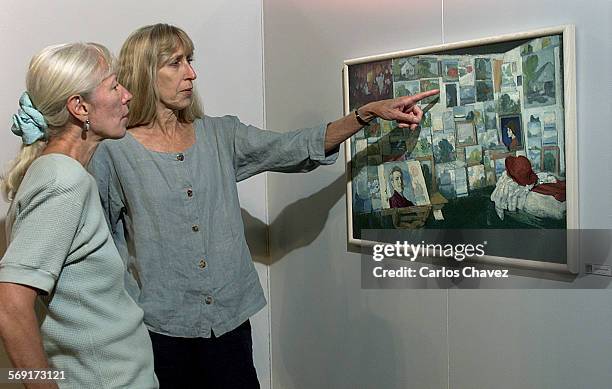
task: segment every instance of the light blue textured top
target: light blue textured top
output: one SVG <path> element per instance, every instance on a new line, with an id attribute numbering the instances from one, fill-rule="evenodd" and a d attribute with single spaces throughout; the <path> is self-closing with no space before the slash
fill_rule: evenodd
<path id="1" fill-rule="evenodd" d="M 89 166 L 98 183 L 102 201 L 116 243 L 130 271 L 126 282 L 131 286 L 127 289 L 145 312 L 144 322 L 152 332 L 179 337 L 210 337 L 211 328 L 217 336 L 234 329 L 265 305 L 265 298 L 246 243 L 236 183 L 263 171 L 306 172 L 320 165 L 334 163 L 337 153 L 326 157 L 324 150 L 325 126 L 285 133 L 265 131 L 241 123 L 236 117 L 228 116 L 216 118 L 207 116 L 194 122 L 196 143 L 183 153 L 166 153 L 149 151 L 128 133 L 124 139 L 104 141 L 98 148 Z"/>
<path id="2" fill-rule="evenodd" d="M 0 262 L 0 281 L 28 285 L 41 291 L 37 307 L 44 349 L 53 368 L 64 370 L 66 381 L 57 381 L 61 388 L 158 388 L 154 373 L 151 342 L 142 321 L 143 312 L 126 292 L 124 285 L 125 267 L 110 235 L 102 210 L 95 181 L 78 161 L 61 154 L 48 154 L 37 158 L 29 168 L 9 209 L 7 224 L 8 249 Z"/>

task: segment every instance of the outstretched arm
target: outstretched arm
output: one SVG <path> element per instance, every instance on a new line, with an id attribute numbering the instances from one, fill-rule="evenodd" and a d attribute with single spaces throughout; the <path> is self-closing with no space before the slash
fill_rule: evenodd
<path id="1" fill-rule="evenodd" d="M 377 117 L 386 120 L 393 120 L 397 121 L 399 127 L 415 129 L 422 119 L 423 114 L 422 110 L 418 107 L 417 103 L 424 98 L 438 94 L 440 91 L 436 89 L 410 96 L 406 96 L 393 99 L 375 101 L 364 105 L 358 109 L 359 116 L 365 121 L 369 121 Z M 329 124 L 327 128 L 325 140 L 325 152 L 333 151 L 337 146 L 362 128 L 364 126 L 358 121 L 354 111 L 350 114 Z"/>

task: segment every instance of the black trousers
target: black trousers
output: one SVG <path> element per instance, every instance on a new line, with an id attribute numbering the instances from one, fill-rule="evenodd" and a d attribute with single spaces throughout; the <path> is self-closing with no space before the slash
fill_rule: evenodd
<path id="1" fill-rule="evenodd" d="M 237 328 L 218 337 L 213 334 L 210 338 L 189 338 L 173 337 L 150 332 L 154 356 L 154 369 L 160 384 L 160 389 L 187 389 L 191 388 L 206 389 L 256 389 L 260 388 L 253 362 L 251 328 L 248 320 Z"/>

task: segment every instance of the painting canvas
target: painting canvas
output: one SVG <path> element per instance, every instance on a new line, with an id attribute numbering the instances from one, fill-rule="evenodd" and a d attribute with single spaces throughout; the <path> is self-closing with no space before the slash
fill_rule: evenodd
<path id="1" fill-rule="evenodd" d="M 421 169 L 421 164 L 417 161 L 400 161 L 396 162 L 389 162 L 378 166 L 378 175 L 380 184 L 382 204 L 382 208 L 386 209 L 405 208 L 430 204 L 429 196 L 427 190 L 427 185 Z"/>
<path id="2" fill-rule="evenodd" d="M 556 146 L 545 146 L 542 150 L 542 160 L 541 165 L 542 171 L 547 172 L 553 173 L 555 175 L 559 175 L 560 164 L 559 159 L 559 148 Z"/>
<path id="3" fill-rule="evenodd" d="M 474 190 L 482 188 L 486 186 L 485 173 L 484 164 L 478 164 L 473 166 L 468 167 L 468 180 L 470 189 Z"/>
<path id="4" fill-rule="evenodd" d="M 417 67 L 417 57 L 406 57 L 404 58 L 394 58 L 392 62 L 393 76 L 394 80 L 399 81 L 405 81 L 418 80 Z"/>
<path id="5" fill-rule="evenodd" d="M 380 136 L 384 136 L 389 133 L 396 129 L 396 123 L 393 121 L 389 121 L 381 119 L 377 119 L 376 122 L 378 123 L 380 130 Z"/>
<path id="6" fill-rule="evenodd" d="M 363 129 L 363 136 L 366 138 L 373 138 L 377 140 L 380 136 L 381 132 L 381 128 L 379 120 L 375 120 L 371 122 L 366 126 Z"/>
<path id="7" fill-rule="evenodd" d="M 420 157 L 431 156 L 433 155 L 432 141 L 431 132 L 427 129 L 421 128 L 418 139 L 411 153 L 416 158 Z"/>
<path id="8" fill-rule="evenodd" d="M 444 132 L 447 132 L 454 133 L 456 127 L 455 123 L 453 110 L 452 112 L 448 110 L 442 113 L 443 128 Z"/>
<path id="9" fill-rule="evenodd" d="M 483 162 L 482 151 L 482 146 L 480 145 L 476 145 L 472 146 L 469 146 L 464 148 L 465 152 L 465 157 L 466 163 L 470 166 L 480 164 Z"/>
<path id="10" fill-rule="evenodd" d="M 461 85 L 460 88 L 460 104 L 463 106 L 470 104 L 472 104 L 476 102 L 476 89 L 474 85 Z"/>
<path id="11" fill-rule="evenodd" d="M 528 137 L 531 138 L 540 138 L 542 135 L 542 122 L 539 115 L 535 114 L 532 114 L 529 116 L 527 128 Z"/>
<path id="12" fill-rule="evenodd" d="M 498 114 L 508 114 L 517 113 L 521 112 L 520 96 L 518 90 L 514 89 L 515 90 L 503 91 L 498 100 Z"/>
<path id="13" fill-rule="evenodd" d="M 500 145 L 499 143 L 499 139 L 497 130 L 493 129 L 494 130 L 488 130 L 483 133 L 479 133 L 478 136 L 479 145 L 481 145 L 485 149 L 492 149 L 496 148 Z"/>
<path id="14" fill-rule="evenodd" d="M 416 81 L 396 81 L 393 83 L 394 97 L 398 97 L 412 95 L 416 94 L 420 92 L 420 83 L 417 79 Z"/>
<path id="15" fill-rule="evenodd" d="M 348 140 L 345 149 L 348 167 L 347 184 L 348 241 L 360 245 L 374 244 L 362 235 L 367 229 L 404 230 L 408 234 L 411 230 L 464 229 L 483 231 L 504 229 L 554 231 L 575 228 L 578 220 L 576 155 L 574 34 L 572 25 L 373 56 L 344 61 L 344 106 L 347 114 L 364 104 L 377 99 L 406 96 L 433 89 L 441 89 L 439 99 L 431 98 L 419 105 L 436 102 L 425 115 L 417 131 L 399 129 L 396 123 L 375 120 Z M 502 185 L 525 185 L 517 178 L 516 161 L 526 161 L 533 173 L 544 175 L 566 186 L 566 201 L 555 205 L 561 212 L 555 216 L 522 209 L 501 208 L 494 193 Z M 569 257 L 558 260 L 505 253 L 491 255 L 491 261 L 517 260 L 534 267 L 574 271 L 576 265 Z M 419 223 L 399 224 L 395 222 L 402 209 L 409 209 L 423 219 Z"/>
<path id="16" fill-rule="evenodd" d="M 499 180 L 506 169 L 505 164 L 505 159 L 493 159 L 494 163 L 495 173 L 496 179 Z"/>
<path id="17" fill-rule="evenodd" d="M 557 63 L 555 52 L 558 51 L 558 47 L 550 47 L 546 49 L 535 51 L 529 45 L 522 56 L 523 72 L 523 91 L 526 108 L 554 105 L 557 97 L 556 88 L 556 71 L 555 67 Z"/>
<path id="18" fill-rule="evenodd" d="M 476 99 L 478 102 L 491 101 L 494 99 L 493 82 L 489 80 L 478 80 L 476 83 Z"/>
<path id="19" fill-rule="evenodd" d="M 450 83 L 445 84 L 446 102 L 446 106 L 449 107 L 453 107 L 457 106 L 457 100 L 458 102 L 457 93 L 457 84 Z"/>
<path id="20" fill-rule="evenodd" d="M 557 138 L 556 117 L 555 112 L 543 112 L 543 128 L 542 145 L 557 145 L 558 140 Z"/>
<path id="21" fill-rule="evenodd" d="M 422 157 L 417 157 L 417 159 L 420 163 L 423 176 L 429 193 L 433 193 L 436 191 L 437 187 L 435 172 L 435 167 L 432 156 L 426 156 Z"/>
<path id="22" fill-rule="evenodd" d="M 442 63 L 443 81 L 458 81 L 459 77 L 458 65 L 458 61 L 455 59 L 448 59 L 446 60 L 442 60 L 441 65 Z"/>
<path id="23" fill-rule="evenodd" d="M 466 197 L 469 195 L 468 186 L 468 178 L 465 166 L 461 166 L 454 169 L 455 183 L 455 192 L 457 198 Z"/>
<path id="24" fill-rule="evenodd" d="M 504 87 L 510 87 L 512 88 L 516 86 L 514 74 L 512 72 L 512 63 L 504 63 L 503 65 L 502 63 L 501 73 L 502 81 L 501 86 Z"/>
<path id="25" fill-rule="evenodd" d="M 532 166 L 533 171 L 540 171 L 542 170 L 542 166 L 541 162 L 542 158 L 542 150 L 539 148 L 530 148 L 527 153 L 527 157 L 530 161 Z"/>
<path id="26" fill-rule="evenodd" d="M 452 198 L 456 197 L 455 184 L 455 169 L 449 167 L 441 164 L 440 163 L 437 167 L 436 171 L 438 186 L 439 193 L 447 198 Z"/>
<path id="27" fill-rule="evenodd" d="M 382 204 L 380 194 L 380 185 L 378 177 L 378 170 L 376 166 L 367 166 L 367 184 L 369 196 L 371 200 L 371 206 L 373 211 L 378 210 L 382 208 Z"/>
<path id="28" fill-rule="evenodd" d="M 391 60 L 385 60 L 364 64 L 358 67 L 354 67 L 349 70 L 349 78 L 352 86 L 351 91 L 351 109 L 354 109 L 369 102 L 384 99 L 388 99 L 393 97 Z"/>
<path id="29" fill-rule="evenodd" d="M 430 58 L 422 57 L 417 59 L 417 73 L 420 79 L 425 78 L 438 77 L 440 76 L 439 71 L 439 63 L 437 58 Z"/>
<path id="30" fill-rule="evenodd" d="M 473 122 L 469 121 L 462 121 L 456 123 L 457 135 L 457 146 L 464 146 L 475 145 L 477 140 L 476 131 L 475 127 Z"/>
<path id="31" fill-rule="evenodd" d="M 406 145 L 407 141 L 405 136 L 402 134 L 396 134 L 392 133 L 389 136 L 381 140 L 382 148 L 382 154 L 384 160 L 392 160 L 401 159 L 397 158 L 404 155 L 406 151 Z M 403 133 L 403 130 L 398 132 Z"/>
<path id="32" fill-rule="evenodd" d="M 358 173 L 354 175 L 353 182 L 353 197 L 354 211 L 361 214 L 366 213 L 372 212 L 372 200 L 368 187 L 367 169 L 361 169 Z"/>
<path id="33" fill-rule="evenodd" d="M 497 129 L 497 116 L 495 112 L 485 112 L 485 119 L 484 117 L 485 122 L 485 126 L 486 130 Z"/>
<path id="34" fill-rule="evenodd" d="M 515 150 L 523 149 L 523 136 L 521 116 L 519 115 L 512 115 L 500 117 L 501 137 L 503 143 L 507 148 L 507 149 L 512 151 Z"/>
<path id="35" fill-rule="evenodd" d="M 459 72 L 459 81 L 460 85 L 474 85 L 475 78 L 474 67 L 474 62 L 472 56 L 468 57 L 461 57 L 459 60 L 458 70 Z"/>
<path id="36" fill-rule="evenodd" d="M 420 92 L 424 92 L 436 89 L 440 89 L 440 83 L 439 79 L 435 78 L 436 79 L 422 79 L 420 82 Z M 437 96 L 431 96 L 429 97 L 424 99 L 419 102 L 423 105 L 424 105 L 428 104 L 438 98 Z"/>
<path id="37" fill-rule="evenodd" d="M 456 159 L 456 153 L 455 146 L 456 148 L 455 138 L 454 134 L 450 134 L 442 132 L 434 132 L 432 137 L 433 149 L 434 158 L 436 163 L 441 163 L 450 162 Z"/>
<path id="38" fill-rule="evenodd" d="M 492 75 L 491 58 L 475 58 L 475 75 L 477 80 L 492 80 Z"/>

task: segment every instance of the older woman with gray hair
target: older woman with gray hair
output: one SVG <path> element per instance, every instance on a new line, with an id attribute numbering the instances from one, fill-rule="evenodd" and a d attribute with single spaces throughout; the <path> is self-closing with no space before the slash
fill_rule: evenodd
<path id="1" fill-rule="evenodd" d="M 124 265 L 110 235 L 100 202 L 96 183 L 84 168 L 101 139 L 124 137 L 127 123 L 128 103 L 132 96 L 117 80 L 111 55 L 105 47 L 91 43 L 74 43 L 46 47 L 31 60 L 18 113 L 14 115 L 12 131 L 22 139 L 22 148 L 12 167 L 2 179 L 2 190 L 11 202 L 7 219 L 8 248 L 0 262 L 0 335 L 12 364 L 18 369 L 35 369 L 24 378 L 44 380 L 36 383 L 25 381 L 26 388 L 154 388 L 159 386 L 154 375 L 151 344 L 142 320 L 143 312 L 128 295 L 124 286 Z"/>
<path id="2" fill-rule="evenodd" d="M 194 44 L 183 30 L 165 23 L 140 28 L 128 37 L 121 50 L 118 78 L 135 94 L 131 104 L 127 136 L 121 140 L 102 143 L 89 166 L 96 178 L 115 241 L 128 265 L 131 276 L 128 288 L 145 312 L 144 320 L 150 332 L 155 356 L 155 370 L 162 387 L 188 387 L 194 381 L 204 388 L 257 388 L 259 384 L 253 364 L 251 332 L 249 318 L 265 305 L 265 298 L 246 243 L 236 183 L 264 171 L 305 172 L 336 161 L 338 145 L 375 117 L 398 121 L 400 126 L 415 128 L 423 115 L 416 102 L 439 91 L 434 91 L 404 98 L 369 103 L 347 116 L 326 125 L 283 133 L 262 130 L 242 123 L 235 116 L 213 117 L 204 115 L 195 92 L 196 73 L 192 63 Z"/>

